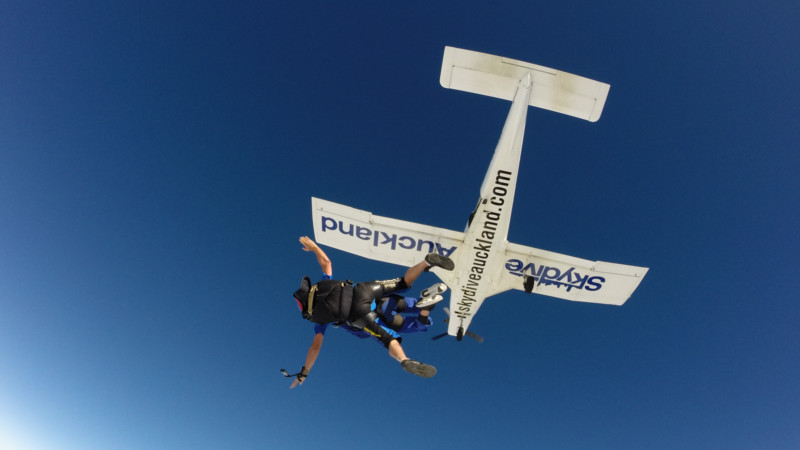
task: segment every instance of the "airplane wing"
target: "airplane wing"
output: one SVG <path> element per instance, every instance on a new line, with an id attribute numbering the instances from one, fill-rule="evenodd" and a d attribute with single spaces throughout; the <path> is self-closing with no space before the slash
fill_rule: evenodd
<path id="1" fill-rule="evenodd" d="M 312 197 L 312 215 L 315 238 L 317 243 L 371 259 L 409 267 L 421 262 L 427 254 L 434 252 L 450 257 L 455 250 L 463 241 L 464 233 L 375 215 L 371 213 L 321 199 Z M 450 285 L 453 281 L 451 273 L 437 268 L 431 269 L 444 283 Z"/>
<path id="2" fill-rule="evenodd" d="M 623 305 L 638 286 L 649 269 L 648 268 L 582 259 L 525 246 L 509 243 L 505 255 L 505 265 L 496 288 L 498 293 L 510 289 L 517 289 L 572 301 L 617 305 Z"/>

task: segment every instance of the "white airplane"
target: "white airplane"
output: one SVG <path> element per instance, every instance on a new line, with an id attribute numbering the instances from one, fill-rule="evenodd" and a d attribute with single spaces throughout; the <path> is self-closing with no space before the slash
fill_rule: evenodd
<path id="1" fill-rule="evenodd" d="M 534 106 L 594 122 L 600 118 L 610 85 L 530 63 L 446 46 L 440 80 L 443 87 L 471 92 L 512 101 L 511 108 L 480 190 L 478 204 L 470 216 L 465 232 L 460 232 L 373 215 L 369 212 L 312 197 L 312 213 L 315 238 L 318 243 L 364 257 L 408 267 L 420 261 L 427 253 L 436 252 L 452 258 L 456 268 L 449 272 L 435 266 L 431 271 L 450 287 L 451 319 L 448 326 L 448 334 L 462 339 L 477 311 L 487 297 L 512 289 L 580 302 L 622 305 L 638 286 L 649 268 L 586 260 L 508 242 L 507 238 L 517 179 L 528 106 Z"/>

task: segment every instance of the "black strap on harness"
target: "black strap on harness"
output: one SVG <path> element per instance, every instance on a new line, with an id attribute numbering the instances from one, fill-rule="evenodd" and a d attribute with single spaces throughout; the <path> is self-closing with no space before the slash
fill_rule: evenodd
<path id="1" fill-rule="evenodd" d="M 308 309 L 308 298 L 311 287 L 310 277 L 304 276 L 301 282 L 301 286 L 293 295 L 296 300 L 300 303 L 302 310 L 302 315 L 304 319 L 311 320 L 311 314 Z"/>

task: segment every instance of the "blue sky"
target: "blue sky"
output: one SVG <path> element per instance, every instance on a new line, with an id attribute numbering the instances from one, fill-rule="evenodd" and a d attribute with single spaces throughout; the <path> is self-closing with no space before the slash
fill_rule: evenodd
<path id="1" fill-rule="evenodd" d="M 387 448 L 698 449 L 798 448 L 800 341 L 794 259 L 798 251 L 800 93 L 797 88 L 800 7 L 794 2 L 488 2 L 375 4 L 228 2 L 58 2 L 10 0 L 0 10 L 0 449 L 182 449 L 341 448 L 361 443 Z M 310 196 L 318 196 L 383 215 L 458 230 L 466 223 L 510 103 L 439 87 L 438 76 L 444 45 L 508 56 L 607 82 L 612 86 L 601 121 L 591 123 L 531 108 L 509 240 L 583 258 L 651 267 L 640 287 L 623 307 L 574 303 L 513 291 L 489 299 L 471 324 L 486 342 L 410 336 L 403 343 L 410 356 L 437 365 L 439 374 L 428 381 L 407 374 L 377 345 L 331 330 L 308 383 L 293 391 L 277 369 L 299 369 L 313 335 L 289 298 L 302 275 L 318 273 L 315 258 L 299 249 L 298 236 L 311 233 Z M 403 269 L 329 249 L 336 275 L 356 280 L 393 277 Z M 441 308 L 432 335 L 444 331 Z"/>

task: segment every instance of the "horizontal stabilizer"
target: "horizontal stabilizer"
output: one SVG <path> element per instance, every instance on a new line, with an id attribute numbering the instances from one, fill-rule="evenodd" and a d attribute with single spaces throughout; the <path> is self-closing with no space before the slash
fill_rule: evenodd
<path id="1" fill-rule="evenodd" d="M 644 267 L 632 266 L 600 261 L 592 261 L 516 244 L 509 243 L 505 255 L 505 269 L 501 280 L 498 284 L 498 291 L 517 289 L 571 301 L 617 305 L 624 304 L 641 282 L 649 269 Z"/>
<path id="2" fill-rule="evenodd" d="M 460 90 L 508 100 L 512 100 L 519 81 L 528 73 L 532 74 L 532 88 L 529 105 L 553 111 L 594 122 L 600 118 L 610 88 L 608 84 L 542 66 L 498 56 L 450 47 L 445 47 L 440 79 L 441 85 L 446 88 Z"/>

